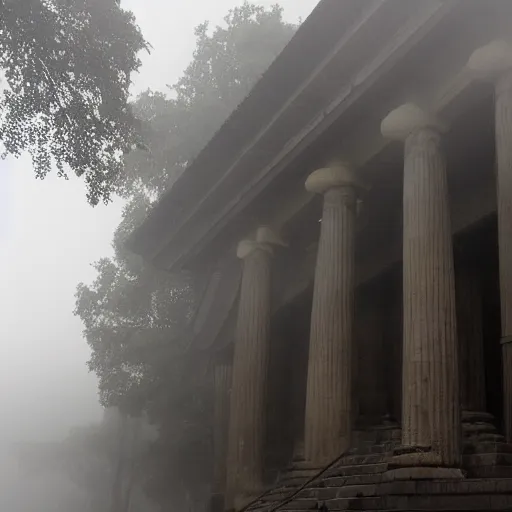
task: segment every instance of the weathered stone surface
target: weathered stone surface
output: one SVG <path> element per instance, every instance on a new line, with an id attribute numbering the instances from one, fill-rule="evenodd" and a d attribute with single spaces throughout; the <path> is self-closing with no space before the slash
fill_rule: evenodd
<path id="1" fill-rule="evenodd" d="M 326 464 L 335 456 L 342 453 L 350 446 L 352 403 L 352 361 L 354 290 L 354 245 L 356 210 L 356 192 L 351 172 L 345 165 L 334 168 L 323 169 L 312 174 L 306 183 L 308 190 L 324 194 L 324 203 L 316 266 L 312 308 L 305 419 L 305 460 L 314 464 Z"/>
<path id="2" fill-rule="evenodd" d="M 495 104 L 495 139 L 496 145 L 497 197 L 500 287 L 502 332 L 504 412 L 505 435 L 508 442 L 512 442 L 512 147 L 510 143 L 512 136 L 512 46 L 508 41 L 500 40 L 495 40 L 481 48 L 477 49 L 469 59 L 468 67 L 483 77 L 494 80 L 496 85 Z"/>
<path id="3" fill-rule="evenodd" d="M 286 503 L 279 508 L 282 510 L 312 510 L 316 509 L 317 505 L 317 499 L 297 499 L 289 503 Z"/>
<path id="4" fill-rule="evenodd" d="M 508 442 L 512 442 L 512 148 L 510 143 L 512 135 L 512 69 L 497 82 L 496 93 L 496 119 L 495 123 L 498 184 L 498 220 L 500 271 L 500 280 L 502 331 L 504 413 L 505 433 Z"/>
<path id="5" fill-rule="evenodd" d="M 432 446 L 433 451 L 439 454 L 443 465 L 456 466 L 460 457 L 460 428 L 458 346 L 456 326 L 455 291 L 452 243 L 445 158 L 441 149 L 440 123 L 428 114 L 411 105 L 405 105 L 390 114 L 382 123 L 382 134 L 405 140 L 404 160 L 403 297 L 404 338 L 403 343 L 403 390 L 402 433 L 404 446 Z"/>
<path id="6" fill-rule="evenodd" d="M 488 465 L 501 466 L 512 465 L 512 453 L 487 453 L 485 454 L 478 454 L 468 455 L 464 456 L 464 463 L 473 466 Z"/>
<path id="7" fill-rule="evenodd" d="M 378 438 L 383 433 L 367 431 L 361 436 L 362 444 L 355 448 L 356 454 L 340 459 L 332 470 L 347 470 L 354 475 L 328 477 L 324 471 L 318 478 L 309 481 L 303 480 L 294 487 L 278 485 L 249 509 L 253 512 L 276 512 L 280 510 L 292 511 L 316 510 L 321 507 L 325 507 L 329 510 L 401 511 L 422 510 L 446 512 L 450 510 L 509 510 L 509 498 L 512 494 L 512 478 L 508 478 L 512 473 L 498 473 L 504 469 L 510 471 L 511 467 L 499 465 L 509 459 L 511 453 L 498 451 L 483 453 L 484 460 L 479 461 L 498 464 L 493 466 L 482 466 L 489 473 L 478 478 L 465 478 L 459 469 L 426 467 L 407 468 L 391 471 L 385 471 L 389 466 L 386 462 L 390 455 L 368 456 L 366 444 Z M 511 445 L 491 443 L 491 448 Z M 299 489 L 305 484 L 305 489 Z"/>
<path id="8" fill-rule="evenodd" d="M 377 484 L 365 484 L 361 485 L 346 485 L 336 490 L 336 497 L 340 498 L 345 497 L 353 496 L 364 497 L 368 497 L 375 496 L 377 489 Z M 324 499 L 320 495 L 320 499 Z"/>
<path id="9" fill-rule="evenodd" d="M 243 270 L 235 338 L 230 414 L 226 502 L 229 509 L 234 505 L 238 508 L 250 501 L 261 491 L 262 460 L 265 425 L 266 391 L 269 351 L 269 337 L 272 246 L 279 242 L 279 238 L 270 233 L 268 229 L 259 229 L 257 240 L 240 242 L 237 252 L 238 256 L 243 259 Z"/>
<path id="10" fill-rule="evenodd" d="M 474 478 L 512 478 L 512 466 L 506 466 L 490 465 L 488 466 L 478 466 L 471 468 L 471 476 Z"/>
<path id="11" fill-rule="evenodd" d="M 382 473 L 371 473 L 367 474 L 361 474 L 343 477 L 337 477 L 325 478 L 323 481 L 325 486 L 330 487 L 339 487 L 347 485 L 362 485 L 380 483 L 382 480 Z"/>
<path id="12" fill-rule="evenodd" d="M 471 445 L 471 452 L 465 452 L 468 454 L 480 454 L 499 453 L 503 453 L 512 454 L 512 445 L 508 443 L 500 442 L 484 442 Z"/>
<path id="13" fill-rule="evenodd" d="M 405 467 L 401 468 L 391 469 L 383 475 L 383 481 L 404 480 L 424 480 L 447 479 L 453 479 L 460 480 L 464 478 L 464 476 L 461 470 L 457 468 L 429 467 Z"/>
<path id="14" fill-rule="evenodd" d="M 353 497 L 351 498 L 339 498 L 332 500 L 330 500 L 325 503 L 329 511 L 330 510 L 362 510 L 367 511 L 380 509 L 381 505 L 381 497 Z"/>
<path id="15" fill-rule="evenodd" d="M 387 463 L 379 463 L 375 464 L 369 464 L 348 466 L 344 466 L 330 469 L 325 474 L 325 476 L 345 476 L 360 475 L 376 473 L 380 473 L 386 470 L 388 466 Z"/>
<path id="16" fill-rule="evenodd" d="M 423 510 L 452 510 L 456 511 L 483 510 L 490 510 L 490 496 L 466 496 L 462 495 L 452 496 L 425 496 L 411 495 L 409 496 L 387 496 L 385 499 L 385 508 L 391 510 L 400 510 L 409 511 L 414 510 L 418 511 Z"/>

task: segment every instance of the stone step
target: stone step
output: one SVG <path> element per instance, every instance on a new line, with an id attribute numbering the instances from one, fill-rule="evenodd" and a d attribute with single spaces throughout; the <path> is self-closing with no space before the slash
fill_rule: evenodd
<path id="1" fill-rule="evenodd" d="M 357 475 L 370 474 L 381 473 L 387 470 L 388 464 L 384 462 L 381 463 L 356 465 L 345 466 L 332 468 L 327 471 L 324 475 L 325 477 L 344 476 L 352 476 Z"/>
<path id="2" fill-rule="evenodd" d="M 325 505 L 329 511 L 342 510 L 358 510 L 360 511 L 377 510 L 382 506 L 382 498 L 378 497 L 355 497 L 353 498 L 338 498 L 325 501 Z"/>
<path id="3" fill-rule="evenodd" d="M 316 499 L 319 501 L 324 501 L 338 498 L 361 497 L 371 497 L 375 496 L 377 488 L 377 484 L 367 484 L 363 485 L 345 485 L 341 487 L 307 488 L 301 491 L 297 497 L 303 499 Z"/>
<path id="4" fill-rule="evenodd" d="M 343 477 L 336 477 L 326 478 L 321 481 L 323 487 L 341 487 L 351 485 L 359 485 L 376 484 L 381 482 L 383 473 L 373 473 L 371 474 L 355 475 Z M 315 486 L 319 486 L 317 482 L 315 482 Z"/>
<path id="5" fill-rule="evenodd" d="M 290 466 L 287 471 L 296 471 L 294 470 L 304 471 L 319 472 L 324 468 L 322 467 L 311 467 L 311 464 L 303 460 L 299 461 L 294 461 Z"/>
<path id="6" fill-rule="evenodd" d="M 323 502 L 329 511 L 333 511 L 338 510 L 342 511 L 347 510 L 362 510 L 366 511 L 379 509 L 382 501 L 380 497 L 372 497 L 368 498 L 362 497 L 356 497 L 352 498 L 336 498 Z M 280 510 L 293 511 L 317 510 L 319 505 L 320 505 L 318 501 L 313 499 L 306 499 L 302 500 L 298 499 L 284 505 L 278 509 Z"/>
<path id="7" fill-rule="evenodd" d="M 398 445 L 397 443 L 388 442 L 384 444 L 374 444 L 370 446 L 364 447 L 358 452 L 362 455 L 381 454 L 388 454 L 393 452 Z"/>
<path id="8" fill-rule="evenodd" d="M 473 495 L 418 495 L 396 496 L 387 496 L 382 499 L 384 510 L 405 511 L 409 512 L 414 511 L 475 511 L 508 510 L 512 509 L 512 495 L 471 494 Z"/>
<path id="9" fill-rule="evenodd" d="M 379 488 L 379 492 L 385 495 L 392 495 L 396 494 L 401 495 L 443 495 L 496 494 L 512 494 L 512 478 L 496 478 L 478 479 L 468 478 L 464 480 L 425 481 L 395 481 L 382 484 Z"/>
<path id="10" fill-rule="evenodd" d="M 483 453 L 479 454 L 463 455 L 463 463 L 465 467 L 486 466 L 512 466 L 512 453 Z"/>
<path id="11" fill-rule="evenodd" d="M 493 442 L 497 443 L 504 442 L 505 439 L 503 435 L 495 433 L 494 434 L 490 433 L 483 433 L 483 434 L 466 437 L 464 440 L 464 445 L 473 444 L 483 443 L 488 442 Z"/>
<path id="12" fill-rule="evenodd" d="M 266 502 L 258 502 L 252 505 L 247 508 L 248 511 L 261 511 L 266 509 L 269 508 L 269 504 Z"/>
<path id="13" fill-rule="evenodd" d="M 273 488 L 269 489 L 265 495 L 275 494 L 276 493 L 291 492 L 297 489 L 301 485 L 291 485 L 283 484 L 281 481 L 280 483 L 274 486 Z"/>
<path id="14" fill-rule="evenodd" d="M 298 486 L 302 485 L 307 482 L 310 478 L 301 477 L 289 476 L 283 476 L 281 480 L 279 481 L 279 485 L 285 487 L 289 487 Z"/>
<path id="15" fill-rule="evenodd" d="M 493 424 L 495 421 L 495 417 L 491 414 L 487 412 L 462 411 L 461 416 L 462 423 L 472 423 L 478 421 L 485 422 Z"/>
<path id="16" fill-rule="evenodd" d="M 284 504 L 278 510 L 316 510 L 318 506 L 318 501 L 315 499 L 294 499 L 294 500 Z"/>
<path id="17" fill-rule="evenodd" d="M 389 454 L 385 453 L 368 454 L 358 455 L 352 455 L 344 458 L 334 467 L 350 466 L 355 465 L 372 464 L 386 462 L 389 458 L 391 451 Z"/>
<path id="18" fill-rule="evenodd" d="M 285 472 L 280 475 L 278 481 L 281 482 L 286 480 L 295 479 L 303 479 L 307 480 L 313 477 L 317 474 L 321 472 L 321 470 L 301 469 L 296 469 L 289 471 Z"/>
<path id="19" fill-rule="evenodd" d="M 285 491 L 268 493 L 261 498 L 257 503 L 273 503 L 285 500 L 291 497 L 297 492 L 298 488 L 293 488 L 295 489 L 290 489 Z"/>
<path id="20" fill-rule="evenodd" d="M 471 436 L 477 434 L 483 434 L 487 433 L 492 434 L 497 432 L 496 427 L 492 424 L 484 422 L 476 422 L 474 423 L 464 423 L 462 426 L 464 436 Z"/>
<path id="21" fill-rule="evenodd" d="M 464 446 L 464 455 L 484 454 L 499 453 L 512 453 L 512 444 L 507 443 L 503 442 L 480 442 Z"/>
<path id="22" fill-rule="evenodd" d="M 483 466 L 468 468 L 468 473 L 471 478 L 479 478 L 484 479 L 491 478 L 512 479 L 512 466 L 495 466 L 491 465 L 489 466 Z"/>

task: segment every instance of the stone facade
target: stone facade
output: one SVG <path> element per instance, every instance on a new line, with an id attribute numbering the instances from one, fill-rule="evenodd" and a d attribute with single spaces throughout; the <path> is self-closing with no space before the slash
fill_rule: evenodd
<path id="1" fill-rule="evenodd" d="M 370 299 L 356 307 L 356 238 L 359 198 L 364 191 L 352 166 L 340 162 L 313 172 L 306 181 L 307 191 L 321 195 L 323 204 L 313 288 L 304 417 L 304 442 L 297 438 L 293 461 L 281 474 L 272 490 L 265 492 L 262 476 L 265 413 L 264 398 L 268 356 L 271 289 L 272 243 L 284 245 L 275 234 L 262 243 L 262 231 L 238 248 L 244 264 L 235 347 L 227 480 L 227 508 L 248 508 L 252 510 L 308 510 L 324 502 L 329 509 L 406 510 L 416 506 L 434 510 L 451 502 L 488 503 L 497 508 L 506 505 L 512 486 L 499 478 L 512 476 L 512 448 L 496 427 L 496 419 L 487 411 L 482 276 L 467 254 L 454 264 L 450 199 L 443 137 L 450 127 L 433 114 L 410 102 L 395 109 L 381 122 L 382 135 L 403 143 L 403 299 L 400 314 L 395 316 L 384 297 Z M 512 80 L 502 58 L 491 66 L 496 84 L 496 136 L 500 280 L 502 312 L 503 380 L 505 435 L 510 436 L 512 383 L 508 303 L 512 282 L 509 276 L 512 220 L 511 155 L 507 142 L 512 131 Z M 386 345 L 386 329 L 392 319 L 402 322 L 401 367 L 402 371 L 401 418 L 393 418 L 394 387 L 385 383 L 394 348 Z M 491 55 L 503 53 L 502 45 L 494 42 L 490 49 L 477 50 L 468 67 L 485 70 Z M 422 493 L 437 493 L 439 505 L 421 497 Z M 495 480 L 468 481 L 470 474 Z"/>
<path id="2" fill-rule="evenodd" d="M 214 505 L 220 510 L 288 511 L 313 510 L 512 510 L 512 43 L 495 37 L 512 31 L 512 3 L 500 1 L 323 0 L 281 56 L 168 194 L 136 239 L 150 260 L 167 268 L 209 268 L 237 253 L 243 270 L 239 295 L 225 323 L 208 348 L 215 353 L 216 343 L 233 346 L 232 367 L 216 366 Z M 324 36 L 311 44 L 312 33 Z"/>

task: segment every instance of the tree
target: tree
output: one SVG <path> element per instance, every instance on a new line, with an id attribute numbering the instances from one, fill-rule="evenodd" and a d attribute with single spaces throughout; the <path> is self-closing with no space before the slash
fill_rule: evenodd
<path id="1" fill-rule="evenodd" d="M 6 86 L 0 97 L 0 138 L 5 150 L 4 154 L 17 156 L 26 151 L 31 154 L 36 176 L 42 178 L 49 172 L 54 164 L 62 177 L 70 171 L 86 179 L 89 202 L 95 206 L 100 200 L 107 201 L 123 168 L 122 155 L 141 141 L 138 126 L 127 99 L 131 76 L 140 66 L 138 52 L 149 47 L 135 24 L 133 15 L 121 8 L 117 0 L 2 0 L 0 4 L 0 68 L 5 76 Z"/>
<path id="2" fill-rule="evenodd" d="M 115 257 L 97 262 L 98 277 L 91 286 L 82 284 L 78 286 L 76 312 L 84 322 L 84 334 L 93 351 L 89 366 L 99 377 L 101 399 L 104 405 L 117 405 L 134 413 L 144 409 L 159 428 L 159 436 L 146 462 L 147 487 L 162 505 L 192 509 L 194 500 L 206 497 L 210 478 L 211 399 L 207 373 L 200 355 L 189 348 L 191 337 L 188 329 L 201 289 L 201 276 L 173 275 L 157 271 L 124 249 L 124 240 L 143 220 L 157 197 L 171 186 L 284 47 L 294 32 L 295 27 L 284 22 L 280 7 L 266 9 L 247 3 L 229 12 L 224 25 L 211 31 L 206 22 L 196 29 L 197 42 L 193 60 L 168 95 L 149 91 L 141 94 L 133 106 L 133 111 L 140 120 L 146 151 L 137 148 L 126 157 L 126 170 L 118 184 L 117 192 L 127 199 L 123 219 L 114 236 Z"/>
<path id="3" fill-rule="evenodd" d="M 60 442 L 25 444 L 17 447 L 17 464 L 22 470 L 22 479 L 34 482 L 46 478 L 51 474 L 55 475 L 60 483 L 46 501 L 38 503 L 39 507 L 46 510 L 61 501 L 61 497 L 55 494 L 69 495 L 67 507 L 59 508 L 55 512 L 81 511 L 110 512 L 149 512 L 155 509 L 141 491 L 141 466 L 150 442 L 155 436 L 154 429 L 150 428 L 144 417 L 130 417 L 120 413 L 115 407 L 106 410 L 101 422 L 71 429 L 67 438 Z M 25 509 L 23 503 L 16 504 L 13 510 Z M 73 489 L 72 483 L 80 493 L 68 492 L 69 488 Z"/>

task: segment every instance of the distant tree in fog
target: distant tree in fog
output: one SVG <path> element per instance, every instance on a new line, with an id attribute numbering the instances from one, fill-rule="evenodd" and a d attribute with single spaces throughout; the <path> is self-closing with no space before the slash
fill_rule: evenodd
<path id="1" fill-rule="evenodd" d="M 293 35 L 295 27 L 283 21 L 280 7 L 266 9 L 247 3 L 227 14 L 224 25 L 211 30 L 206 23 L 196 29 L 197 42 L 193 60 L 168 95 L 148 91 L 140 95 L 132 109 L 141 121 L 146 150 L 135 150 L 126 157 L 126 171 L 118 182 L 118 193 L 127 199 L 123 219 L 114 236 L 115 258 L 101 260 L 96 265 L 97 277 L 93 285 L 78 285 L 76 314 L 83 320 L 85 336 L 92 350 L 90 367 L 99 377 L 101 398 L 104 405 L 118 405 L 124 409 L 136 412 L 144 410 L 159 428 L 160 436 L 153 446 L 145 466 L 146 487 L 163 507 L 190 510 L 200 507 L 208 491 L 211 474 L 211 401 L 208 375 L 199 368 L 198 355 L 189 349 L 190 335 L 187 327 L 197 301 L 196 276 L 172 275 L 156 270 L 125 250 L 124 240 L 144 219 L 157 197 L 169 188 L 240 102 Z"/>
<path id="2" fill-rule="evenodd" d="M 118 0 L 1 0 L 0 5 L 0 70 L 4 73 L 6 87 L 0 95 L 0 140 L 7 154 L 18 156 L 26 150 L 31 154 L 36 176 L 42 178 L 50 171 L 53 163 L 61 176 L 70 171 L 85 178 L 90 204 L 109 199 L 114 183 L 122 171 L 122 155 L 140 141 L 136 122 L 128 102 L 128 92 L 131 76 L 140 66 L 138 52 L 147 47 L 131 13 L 120 8 Z"/>
<path id="3" fill-rule="evenodd" d="M 114 408 L 105 411 L 104 419 L 99 423 L 72 429 L 69 435 L 63 442 L 41 443 L 31 443 L 18 446 L 17 455 L 22 476 L 20 480 L 37 486 L 38 482 L 47 486 L 51 485 L 51 492 L 44 492 L 38 497 L 40 510 L 51 510 L 56 512 L 150 512 L 155 509 L 145 496 L 141 488 L 141 472 L 149 444 L 155 437 L 155 432 L 142 417 L 132 418 L 120 413 Z M 29 512 L 19 490 L 12 497 L 12 507 Z M 59 508 L 62 503 L 67 506 Z"/>

